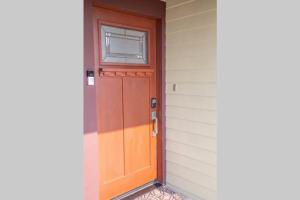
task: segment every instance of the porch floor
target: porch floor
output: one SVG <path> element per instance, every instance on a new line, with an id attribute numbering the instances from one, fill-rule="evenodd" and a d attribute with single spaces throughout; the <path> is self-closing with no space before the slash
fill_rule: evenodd
<path id="1" fill-rule="evenodd" d="M 167 186 L 162 186 L 160 187 L 154 188 L 154 189 L 146 193 L 134 198 L 133 200 L 188 200 L 181 194 L 177 193 L 173 191 Z"/>

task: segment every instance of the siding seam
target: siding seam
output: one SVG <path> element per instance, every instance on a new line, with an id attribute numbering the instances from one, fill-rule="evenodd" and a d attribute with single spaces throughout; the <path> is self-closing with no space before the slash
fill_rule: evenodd
<path id="1" fill-rule="evenodd" d="M 216 24 L 217 23 L 213 23 L 205 25 L 194 27 L 196 28 L 186 28 L 174 31 L 168 31 L 167 29 L 166 34 L 166 35 L 171 34 L 177 33 L 180 32 L 191 31 L 195 30 L 204 29 L 208 27 L 215 26 Z"/>
<path id="2" fill-rule="evenodd" d="M 168 23 L 181 20 L 183 19 L 187 19 L 187 18 L 196 16 L 204 14 L 215 11 L 217 10 L 214 8 L 212 9 L 208 9 L 203 11 L 188 15 L 172 19 L 165 21 Z"/>
<path id="3" fill-rule="evenodd" d="M 186 120 L 192 122 L 205 124 L 212 125 L 216 126 L 216 123 L 207 122 L 199 121 L 188 119 L 181 118 L 168 115 L 168 114 L 165 115 L 169 118 L 181 120 Z"/>
<path id="4" fill-rule="evenodd" d="M 182 120 L 191 122 L 205 124 L 206 125 L 210 125 L 215 127 L 216 125 L 216 123 L 212 123 L 200 121 L 197 121 L 188 119 L 180 118 L 172 116 L 166 115 L 167 116 L 169 117 L 167 118 L 178 120 Z"/>
<path id="5" fill-rule="evenodd" d="M 174 173 L 170 172 L 168 172 L 166 173 L 172 176 L 178 177 L 187 181 L 191 183 L 201 187 L 205 189 L 213 192 L 218 192 L 216 190 L 203 185 L 190 180 L 185 177 L 183 177 Z"/>
<path id="6" fill-rule="evenodd" d="M 213 112 L 218 110 L 216 109 L 203 108 L 188 106 L 180 106 L 176 105 L 172 104 L 174 105 L 167 103 L 169 104 L 166 104 L 167 107 L 174 108 L 179 108 L 193 110 L 206 111 L 210 111 L 208 112 L 212 111 Z M 184 96 L 183 94 L 182 96 Z"/>
<path id="7" fill-rule="evenodd" d="M 177 165 L 181 167 L 186 168 L 186 169 L 194 171 L 202 175 L 212 179 L 216 180 L 216 177 L 214 176 L 208 175 L 203 172 L 200 171 L 193 168 L 188 167 L 183 165 L 179 163 L 173 162 L 175 161 L 168 160 L 166 161 L 175 165 Z"/>
<path id="8" fill-rule="evenodd" d="M 171 127 L 166 126 L 166 129 L 169 130 L 177 132 L 179 132 L 187 134 L 196 135 L 201 137 L 205 137 L 209 139 L 216 140 L 216 137 L 205 135 L 204 135 L 200 133 L 193 133 L 186 131 L 179 130 L 174 128 L 169 128 Z"/>
<path id="9" fill-rule="evenodd" d="M 167 10 L 168 10 L 179 7 L 183 5 L 184 5 L 197 1 L 195 0 L 187 0 L 187 1 L 173 5 L 168 7 L 167 5 L 166 11 Z"/>
<path id="10" fill-rule="evenodd" d="M 171 65 L 170 64 L 166 70 L 166 72 L 171 72 L 182 71 L 186 71 L 190 70 L 193 71 L 199 70 L 200 71 L 204 70 L 202 71 L 209 70 L 217 70 L 217 67 L 215 66 L 205 67 L 199 66 L 199 68 L 182 68 L 177 66 Z"/>
<path id="11" fill-rule="evenodd" d="M 177 93 L 168 92 L 167 90 L 166 94 L 169 96 L 179 96 L 194 97 L 199 97 L 203 98 L 201 97 L 206 98 L 216 98 L 216 96 L 198 95 L 200 94 L 190 94 L 175 92 Z"/>
<path id="12" fill-rule="evenodd" d="M 177 81 L 175 80 L 171 81 L 170 80 L 166 81 L 167 84 L 171 84 L 175 82 L 180 83 L 196 84 L 212 84 L 217 82 L 215 81 L 179 81 L 181 80 Z"/>
<path id="13" fill-rule="evenodd" d="M 168 137 L 167 138 L 167 139 L 169 142 L 176 143 L 186 146 L 196 148 L 202 150 L 200 151 L 205 151 L 210 153 L 217 154 L 217 152 L 212 150 L 210 150 L 206 148 L 194 145 L 195 144 L 189 144 L 182 142 L 181 142 L 177 140 L 172 139 Z"/>
<path id="14" fill-rule="evenodd" d="M 200 162 L 207 165 L 212 165 L 210 166 L 216 167 L 216 164 L 211 163 L 195 158 L 194 158 L 188 155 L 179 153 L 169 149 L 167 149 L 168 152 L 179 155 L 185 157 L 186 157 L 193 160 Z"/>

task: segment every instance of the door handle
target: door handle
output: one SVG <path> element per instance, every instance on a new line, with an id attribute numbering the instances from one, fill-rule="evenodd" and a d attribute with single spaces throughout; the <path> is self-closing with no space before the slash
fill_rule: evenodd
<path id="1" fill-rule="evenodd" d="M 152 134 L 154 137 L 157 136 L 158 132 L 158 119 L 156 116 L 152 118 L 154 125 L 153 129 Z"/>

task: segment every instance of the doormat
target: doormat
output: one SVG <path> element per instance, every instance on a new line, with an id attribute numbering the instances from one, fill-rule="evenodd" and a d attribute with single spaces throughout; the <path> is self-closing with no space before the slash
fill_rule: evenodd
<path id="1" fill-rule="evenodd" d="M 134 200 L 185 200 L 185 199 L 183 195 L 173 191 L 167 186 L 163 186 L 156 188 L 149 192 L 142 195 L 138 197 L 134 198 Z"/>

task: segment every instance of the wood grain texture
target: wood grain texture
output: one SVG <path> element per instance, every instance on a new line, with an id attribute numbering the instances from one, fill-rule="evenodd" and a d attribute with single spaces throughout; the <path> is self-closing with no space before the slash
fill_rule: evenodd
<path id="1" fill-rule="evenodd" d="M 99 77 L 97 82 L 98 112 L 99 119 L 98 123 L 99 131 L 99 136 L 100 180 L 100 200 L 105 200 L 119 195 L 151 181 L 155 179 L 157 175 L 156 146 L 156 137 L 152 137 L 150 125 L 150 108 L 149 99 L 151 91 L 150 88 L 150 78 L 144 77 L 109 77 Z"/>
<path id="2" fill-rule="evenodd" d="M 126 174 L 134 173 L 135 171 L 151 167 L 151 156 L 152 154 L 156 155 L 156 149 L 151 149 L 150 117 L 149 98 L 150 100 L 150 83 L 149 78 L 135 78 L 126 77 L 124 80 L 124 89 L 123 93 L 124 97 L 124 136 L 126 164 L 125 165 Z"/>
<path id="3" fill-rule="evenodd" d="M 97 111 L 99 119 L 98 122 L 98 126 L 99 132 L 98 137 L 99 147 L 100 181 L 100 189 L 103 184 L 124 176 L 124 159 L 123 148 L 124 150 L 123 141 L 123 115 L 122 92 L 122 79 L 118 78 L 110 78 L 106 77 L 104 78 L 100 78 L 97 82 L 97 91 L 98 107 Z"/>

